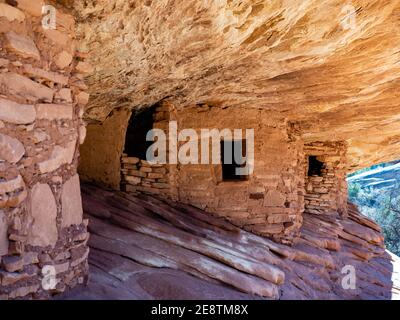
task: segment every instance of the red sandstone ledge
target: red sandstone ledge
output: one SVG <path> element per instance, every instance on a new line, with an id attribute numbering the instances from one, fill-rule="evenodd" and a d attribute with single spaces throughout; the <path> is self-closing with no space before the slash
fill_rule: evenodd
<path id="1" fill-rule="evenodd" d="M 69 299 L 79 298 L 84 299 L 251 299 L 395 299 L 400 297 L 400 259 L 384 249 L 382 237 L 376 224 L 360 214 L 353 205 L 349 204 L 349 217 L 344 219 L 310 214 L 305 214 L 301 233 L 294 246 L 285 246 L 242 230 L 222 219 L 194 207 L 142 194 L 117 193 L 86 184 L 83 188 L 84 212 L 90 220 L 89 229 L 92 235 L 89 243 L 91 250 L 90 262 L 92 279 L 87 288 L 78 288 L 62 298 Z M 357 273 L 356 290 L 346 290 L 341 286 L 342 268 L 345 264 L 354 266 Z"/>

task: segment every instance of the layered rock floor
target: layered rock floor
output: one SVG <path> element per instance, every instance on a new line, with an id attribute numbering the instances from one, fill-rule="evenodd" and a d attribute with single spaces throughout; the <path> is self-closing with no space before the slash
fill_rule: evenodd
<path id="1" fill-rule="evenodd" d="M 90 185 L 83 185 L 84 212 L 90 219 L 90 255 L 91 279 L 88 286 L 78 288 L 58 298 L 65 299 L 400 299 L 400 258 L 385 250 L 379 226 L 359 213 L 356 207 L 350 204 L 349 217 L 345 219 L 334 216 L 304 214 L 304 223 L 294 247 L 285 246 L 247 232 L 233 226 L 228 222 L 194 207 L 141 194 L 131 194 L 106 190 Z M 353 266 L 356 273 L 355 289 L 343 289 L 342 282 L 348 283 L 345 277 Z"/>

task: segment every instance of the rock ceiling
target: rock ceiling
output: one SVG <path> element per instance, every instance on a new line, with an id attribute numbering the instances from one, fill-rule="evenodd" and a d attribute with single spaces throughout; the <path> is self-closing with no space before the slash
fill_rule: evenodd
<path id="1" fill-rule="evenodd" d="M 95 67 L 94 73 L 87 79 L 92 97 L 87 110 L 87 119 L 103 120 L 114 107 L 136 108 L 150 105 L 164 98 L 171 97 L 180 107 L 201 102 L 223 107 L 244 107 L 274 109 L 292 120 L 301 122 L 306 140 L 347 140 L 349 144 L 350 170 L 375 163 L 400 158 L 400 0 L 388 0 L 252 0 L 71 0 L 61 2 L 73 9 L 78 21 L 80 49 L 89 53 L 89 60 Z M 347 6 L 351 2 L 356 11 L 353 16 Z"/>

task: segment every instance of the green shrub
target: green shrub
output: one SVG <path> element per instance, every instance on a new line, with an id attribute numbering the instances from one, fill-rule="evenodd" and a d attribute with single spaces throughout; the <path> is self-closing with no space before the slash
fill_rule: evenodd
<path id="1" fill-rule="evenodd" d="M 400 254 L 400 201 L 399 186 L 397 186 L 390 191 L 386 190 L 369 188 L 363 188 L 357 183 L 349 183 L 348 189 L 349 193 L 349 199 L 358 206 L 361 212 L 375 221 L 381 226 L 385 239 L 385 244 L 388 250 L 399 256 Z"/>

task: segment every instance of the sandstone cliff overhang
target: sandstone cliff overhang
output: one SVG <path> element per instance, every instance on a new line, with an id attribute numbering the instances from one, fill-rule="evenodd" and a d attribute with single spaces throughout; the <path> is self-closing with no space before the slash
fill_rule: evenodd
<path id="1" fill-rule="evenodd" d="M 81 40 L 81 50 L 90 52 L 89 60 L 94 66 L 94 71 L 87 79 L 92 97 L 87 109 L 86 119 L 103 121 L 114 107 L 138 108 L 151 105 L 167 97 L 172 97 L 181 108 L 191 104 L 206 103 L 215 106 L 241 106 L 274 110 L 301 124 L 305 141 L 346 140 L 349 144 L 349 170 L 398 158 L 400 129 L 399 122 L 400 27 L 400 5 L 399 1 L 360 0 L 352 1 L 353 9 L 344 0 L 334 0 L 322 3 L 317 0 L 285 1 L 272 0 L 266 1 L 240 0 L 213 1 L 181 0 L 151 1 L 147 0 L 131 1 L 104 0 L 96 1 L 70 1 L 61 2 L 72 9 L 78 21 L 78 29 Z"/>

